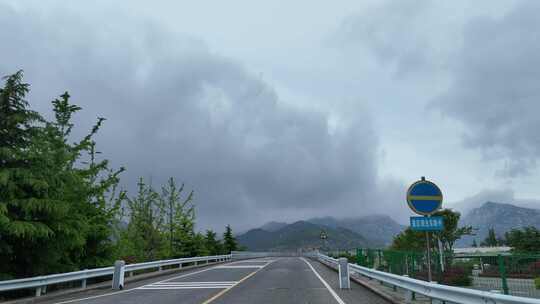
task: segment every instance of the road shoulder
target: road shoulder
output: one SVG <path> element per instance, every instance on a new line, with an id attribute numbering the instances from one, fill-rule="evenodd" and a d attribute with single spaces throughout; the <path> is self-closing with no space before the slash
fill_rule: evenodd
<path id="1" fill-rule="evenodd" d="M 366 303 L 381 304 L 386 304 L 393 303 L 354 281 L 355 280 L 351 280 L 351 289 L 340 289 L 339 286 L 338 275 L 336 271 L 317 261 L 310 259 L 306 259 L 321 276 L 332 288 L 339 296 L 346 303 L 362 303 L 358 301 L 364 300 L 362 302 Z"/>

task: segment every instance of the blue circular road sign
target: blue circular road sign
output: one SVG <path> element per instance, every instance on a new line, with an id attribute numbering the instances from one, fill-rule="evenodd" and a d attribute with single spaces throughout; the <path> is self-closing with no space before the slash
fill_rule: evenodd
<path id="1" fill-rule="evenodd" d="M 422 178 L 422 179 L 412 184 L 409 188 L 407 192 L 407 201 L 410 208 L 416 213 L 422 215 L 430 215 L 437 211 L 437 210 L 441 208 L 443 197 L 442 193 L 439 187 L 433 183 Z"/>

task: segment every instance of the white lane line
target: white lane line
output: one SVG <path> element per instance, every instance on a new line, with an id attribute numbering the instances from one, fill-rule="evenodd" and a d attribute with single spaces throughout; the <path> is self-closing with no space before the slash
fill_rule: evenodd
<path id="1" fill-rule="evenodd" d="M 234 283 L 231 283 L 227 284 L 187 284 L 169 285 L 159 285 L 161 284 L 153 285 L 146 285 L 142 287 L 138 287 L 140 288 L 153 287 L 187 287 L 194 286 L 198 287 L 211 286 L 230 286 L 234 285 Z"/>
<path id="2" fill-rule="evenodd" d="M 235 284 L 233 283 L 216 283 L 214 284 L 155 284 L 147 285 L 139 287 L 137 288 L 154 287 L 164 287 L 171 286 L 169 287 L 182 286 L 216 286 L 220 285 L 229 286 Z"/>
<path id="3" fill-rule="evenodd" d="M 274 262 L 276 260 L 274 259 L 267 259 L 269 260 L 263 259 L 253 259 L 251 260 L 243 260 L 235 261 L 228 263 L 228 265 L 241 264 L 258 263 Z"/>
<path id="4" fill-rule="evenodd" d="M 140 287 L 137 289 L 152 290 L 156 290 L 177 289 L 201 289 L 205 288 L 212 289 L 224 289 L 235 285 L 238 281 L 230 281 L 226 282 L 172 282 L 156 283 Z"/>
<path id="5" fill-rule="evenodd" d="M 114 295 L 120 294 L 136 290 L 141 290 L 138 288 L 131 288 L 133 289 L 123 290 L 106 294 L 99 295 L 83 298 L 68 300 L 60 302 L 56 302 L 55 304 L 64 304 L 76 302 L 98 298 Z M 211 270 L 218 266 L 214 266 L 209 268 L 194 272 L 182 275 L 168 279 L 153 283 L 153 284 L 165 282 L 172 280 L 189 276 L 196 274 L 197 274 L 210 270 Z"/>
<path id="6" fill-rule="evenodd" d="M 69 300 L 53 303 L 56 304 L 63 304 L 77 302 L 87 300 L 89 300 L 106 296 L 115 295 L 124 293 L 129 292 L 134 290 L 136 289 L 131 289 L 127 290 L 123 290 L 107 294 L 99 295 L 83 298 Z"/>
<path id="7" fill-rule="evenodd" d="M 163 282 L 153 283 L 149 285 L 188 285 L 193 284 L 197 285 L 208 284 L 212 285 L 213 284 L 233 284 L 238 282 L 236 281 L 218 281 L 214 282 L 206 281 L 202 282 L 182 281 L 180 282 Z"/>
<path id="8" fill-rule="evenodd" d="M 170 286 L 158 287 L 160 286 L 154 287 L 148 287 L 137 288 L 140 290 L 169 290 L 188 289 L 225 289 L 231 286 L 232 285 L 220 286 L 214 286 L 208 285 L 210 286 Z"/>
<path id="9" fill-rule="evenodd" d="M 266 265 L 233 265 L 229 266 L 219 266 L 215 268 L 217 269 L 226 269 L 243 268 L 262 268 Z"/>
<path id="10" fill-rule="evenodd" d="M 253 276 L 262 269 L 265 267 L 261 268 L 260 268 L 253 272 L 252 272 L 244 277 L 235 284 L 219 292 L 210 298 L 200 304 L 208 304 L 214 301 L 220 297 L 227 292 L 235 287 L 248 279 Z M 264 266 L 267 266 L 273 262 L 273 261 L 268 263 Z"/>
<path id="11" fill-rule="evenodd" d="M 334 298 L 339 304 L 345 304 L 345 303 L 330 286 L 320 275 L 309 262 L 302 257 L 301 259 L 309 266 L 314 273 L 328 290 Z"/>

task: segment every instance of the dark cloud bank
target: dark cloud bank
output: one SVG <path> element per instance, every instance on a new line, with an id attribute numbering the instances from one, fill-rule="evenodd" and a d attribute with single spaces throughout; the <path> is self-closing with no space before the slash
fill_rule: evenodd
<path id="1" fill-rule="evenodd" d="M 540 40 L 538 36 L 540 21 L 537 14 L 540 9 L 540 3 L 533 1 L 525 1 L 503 17 L 497 19 L 491 18 L 477 18 L 469 22 L 463 33 L 463 44 L 450 71 L 453 81 L 447 92 L 436 101 L 437 105 L 445 114 L 462 122 L 468 130 L 464 137 L 464 142 L 468 147 L 481 149 L 488 159 L 502 159 L 506 164 L 498 173 L 504 176 L 511 177 L 529 172 L 535 168 L 540 151 L 540 121 L 538 113 L 540 112 L 540 87 L 538 83 L 540 76 Z"/>
<path id="2" fill-rule="evenodd" d="M 495 174 L 501 177 L 512 178 L 536 170 L 538 157 L 540 153 L 540 120 L 538 114 L 540 110 L 540 87 L 537 82 L 540 77 L 540 40 L 538 36 L 540 3 L 533 1 L 520 1 L 506 13 L 496 17 L 489 17 L 488 2 L 479 2 L 478 7 L 486 6 L 486 12 L 476 11 L 477 16 L 468 16 L 463 29 L 456 31 L 444 28 L 450 24 L 443 6 L 426 1 L 415 0 L 409 1 L 381 2 L 358 14 L 353 14 L 340 25 L 336 42 L 343 49 L 355 52 L 367 49 L 382 66 L 390 65 L 398 78 L 409 78 L 422 72 L 425 81 L 440 85 L 435 79 L 439 74 L 451 84 L 437 97 L 429 107 L 463 124 L 466 131 L 462 138 L 465 147 L 481 151 L 487 161 L 499 160 L 504 164 Z M 457 2 L 456 9 L 463 6 Z"/>
<path id="3" fill-rule="evenodd" d="M 380 181 L 377 176 L 377 139 L 365 114 L 357 115 L 360 119 L 329 129 L 327 113 L 293 108 L 282 103 L 273 89 L 247 71 L 238 63 L 211 52 L 202 42 L 192 38 L 168 32 L 150 22 L 105 15 L 98 20 L 67 12 L 46 14 L 33 10 L 15 10 L 0 3 L 0 58 L 0 73 L 5 75 L 23 68 L 32 87 L 31 105 L 43 111 L 49 108 L 48 100 L 68 89 L 75 102 L 84 108 L 75 120 L 81 124 L 80 132 L 88 129 L 98 115 L 108 119 L 98 139 L 99 147 L 116 166 L 125 165 L 128 169 L 122 182 L 132 190 L 138 177 L 143 176 L 160 185 L 168 176 L 174 176 L 195 190 L 200 228 L 219 228 L 228 223 L 242 229 L 270 220 L 292 220 L 311 216 L 332 215 L 340 216 L 393 211 L 394 215 L 403 213 L 404 208 L 400 182 Z"/>
<path id="4" fill-rule="evenodd" d="M 133 188 L 139 175 L 158 185 L 171 175 L 196 191 L 200 228 L 219 228 L 229 223 L 241 230 L 271 220 L 289 221 L 314 216 L 351 216 L 385 212 L 402 221 L 408 212 L 404 200 L 405 184 L 398 181 L 378 177 L 378 137 L 366 112 L 350 113 L 335 126 L 329 123 L 329 113 L 303 108 L 296 108 L 282 102 L 273 88 L 255 76 L 259 71 L 248 71 L 240 63 L 215 53 L 197 38 L 171 32 L 144 18 L 127 16 L 117 11 L 101 14 L 61 10 L 16 9 L 0 3 L 0 74 L 5 75 L 23 68 L 32 87 L 31 104 L 41 111 L 48 111 L 50 99 L 68 89 L 83 111 L 77 118 L 80 133 L 89 128 L 97 115 L 108 118 L 98 142 L 102 151 L 117 166 L 124 165 L 128 168 L 123 181 L 128 190 Z M 439 53 L 430 33 L 438 29 L 425 26 L 424 18 L 435 11 L 419 0 L 405 4 L 383 5 L 361 15 L 353 15 L 343 23 L 336 38 L 343 47 L 351 49 L 365 48 L 374 54 L 381 65 L 392 63 L 398 76 L 407 77 L 416 70 L 424 74 L 444 72 L 451 85 L 431 103 L 433 108 L 465 126 L 464 142 L 467 147 L 481 150 L 487 159 L 503 160 L 506 164 L 498 174 L 510 178 L 535 168 L 540 149 L 539 88 L 540 42 L 534 29 L 540 28 L 540 20 L 535 14 L 540 7 L 537 2 L 526 2 L 500 18 L 473 18 L 466 25 L 454 50 Z M 482 192 L 461 202 L 467 205 L 469 200 L 515 200 L 511 190 Z"/>

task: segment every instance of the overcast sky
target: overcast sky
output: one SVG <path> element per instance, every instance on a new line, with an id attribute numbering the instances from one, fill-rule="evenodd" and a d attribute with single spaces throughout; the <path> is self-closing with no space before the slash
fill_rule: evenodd
<path id="1" fill-rule="evenodd" d="M 235 230 L 244 230 L 270 220 L 289 221 L 317 216 L 358 216 L 376 213 L 387 214 L 404 223 L 409 214 L 404 195 L 408 185 L 424 175 L 442 188 L 446 206 L 468 207 L 490 200 L 540 207 L 539 169 L 537 163 L 540 152 L 540 51 L 538 1 L 233 1 L 48 1 L 0 0 L 0 75 L 7 75 L 22 68 L 32 90 L 29 100 L 33 108 L 50 114 L 50 100 L 68 90 L 74 102 L 84 108 L 76 117 L 79 135 L 91 126 L 98 115 L 108 118 L 98 138 L 98 147 L 114 166 L 127 166 L 122 183 L 126 189 L 133 189 L 140 175 L 158 185 L 171 175 L 196 192 L 198 227 L 220 229 L 229 222 Z"/>

